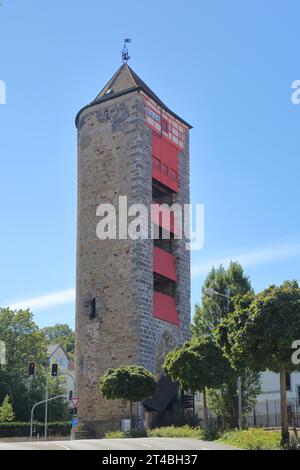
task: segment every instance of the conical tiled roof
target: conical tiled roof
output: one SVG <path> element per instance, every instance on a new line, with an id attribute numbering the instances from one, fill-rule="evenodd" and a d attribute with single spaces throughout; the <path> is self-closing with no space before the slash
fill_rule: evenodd
<path id="1" fill-rule="evenodd" d="M 94 105 L 117 97 L 121 95 L 133 92 L 133 91 L 142 90 L 160 106 L 175 117 L 191 128 L 192 126 L 190 125 L 168 108 L 160 99 L 146 84 L 133 70 L 127 63 L 121 66 L 93 101 L 89 104 L 80 110 L 76 117 L 76 125 L 77 125 L 80 113 L 85 109 Z"/>

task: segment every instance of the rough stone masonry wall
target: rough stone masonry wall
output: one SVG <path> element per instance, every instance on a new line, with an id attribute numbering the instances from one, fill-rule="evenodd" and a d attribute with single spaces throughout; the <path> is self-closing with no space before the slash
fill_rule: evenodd
<path id="1" fill-rule="evenodd" d="M 120 401 L 105 401 L 99 394 L 99 377 L 110 367 L 133 363 L 140 364 L 159 376 L 166 352 L 189 338 L 190 312 L 190 271 L 189 252 L 185 250 L 185 240 L 175 241 L 174 254 L 178 279 L 176 298 L 181 324 L 177 327 L 153 317 L 153 240 L 99 240 L 96 235 L 96 208 L 101 203 L 111 203 L 117 208 L 119 196 L 128 195 L 128 204 L 142 203 L 149 208 L 152 201 L 152 131 L 146 126 L 144 99 L 137 91 L 87 108 L 81 113 L 78 125 L 78 225 L 77 248 L 76 329 L 76 375 L 80 429 L 93 430 L 97 436 L 102 436 L 106 430 L 119 427 L 120 419 L 129 415 L 128 405 Z M 180 203 L 189 203 L 189 153 L 187 132 L 185 151 L 179 154 L 179 192 L 177 198 Z M 88 300 L 96 297 L 96 319 L 89 319 Z M 152 225 L 149 216 L 149 231 Z"/>
<path id="2" fill-rule="evenodd" d="M 97 435 L 102 435 L 106 428 L 112 429 L 113 423 L 119 425 L 121 417 L 128 417 L 128 405 L 120 401 L 105 401 L 99 394 L 99 377 L 110 367 L 117 367 L 122 364 L 139 363 L 140 311 L 136 291 L 143 288 L 143 281 L 139 277 L 139 273 L 143 268 L 142 263 L 148 264 L 149 254 L 142 244 L 132 240 L 99 240 L 96 235 L 96 225 L 99 220 L 96 216 L 96 208 L 101 203 L 112 203 L 117 209 L 120 195 L 128 195 L 128 204 L 137 203 L 142 199 L 148 204 L 151 191 L 149 180 L 148 190 L 140 179 L 143 172 L 141 167 L 149 150 L 150 140 L 149 132 L 143 124 L 144 106 L 142 97 L 135 92 L 86 109 L 81 114 L 78 126 L 78 229 L 77 252 L 76 333 L 76 364 L 79 423 L 82 429 L 93 429 Z M 89 320 L 87 304 L 88 299 L 96 297 L 97 319 Z M 108 111 L 109 119 L 103 118 Z M 148 271 L 153 268 L 147 265 Z M 150 297 L 144 292 L 145 298 Z"/>

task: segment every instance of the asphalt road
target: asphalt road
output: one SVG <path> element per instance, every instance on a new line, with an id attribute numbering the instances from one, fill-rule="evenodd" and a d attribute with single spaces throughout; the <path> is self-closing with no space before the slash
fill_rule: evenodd
<path id="1" fill-rule="evenodd" d="M 153 450 L 208 450 L 237 450 L 232 447 L 211 442 L 186 438 L 138 438 L 134 439 L 118 439 L 80 440 L 66 441 L 12 442 L 0 442 L 0 450 L 100 450 L 147 450 L 151 452 Z"/>

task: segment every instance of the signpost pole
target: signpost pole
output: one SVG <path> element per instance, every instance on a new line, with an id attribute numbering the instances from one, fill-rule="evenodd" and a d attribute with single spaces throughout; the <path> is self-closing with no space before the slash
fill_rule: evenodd
<path id="1" fill-rule="evenodd" d="M 75 417 L 75 409 L 76 409 L 79 398 L 77 397 L 73 397 L 72 400 L 73 409 L 72 418 L 71 435 L 71 440 L 74 440 L 75 438 L 75 428 L 78 424 L 78 419 L 76 415 Z"/>
<path id="2" fill-rule="evenodd" d="M 34 404 L 31 410 L 31 414 L 30 429 L 30 440 L 32 440 L 33 432 L 33 417 L 35 408 L 39 405 L 45 403 L 45 400 L 38 402 Z M 47 401 L 49 402 L 55 400 L 59 398 L 65 397 L 65 395 L 58 395 L 60 396 L 53 397 L 48 399 Z"/>

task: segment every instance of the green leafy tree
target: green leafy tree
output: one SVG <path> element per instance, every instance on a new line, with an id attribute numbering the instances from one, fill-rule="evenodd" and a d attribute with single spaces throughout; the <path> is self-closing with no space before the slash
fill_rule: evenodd
<path id="1" fill-rule="evenodd" d="M 143 367 L 135 365 L 126 365 L 114 369 L 110 368 L 106 372 L 100 379 L 100 391 L 103 397 L 109 400 L 113 400 L 118 399 L 125 400 L 130 402 L 130 409 L 131 423 L 132 421 L 132 403 L 140 401 L 153 397 L 156 391 L 157 384 L 157 380 L 155 376 Z"/>
<path id="2" fill-rule="evenodd" d="M 28 363 L 32 361 L 36 363 L 36 371 L 38 371 L 46 357 L 46 347 L 44 335 L 42 334 L 37 325 L 33 322 L 32 315 L 28 310 L 23 310 L 13 311 L 9 309 L 0 309 L 0 339 L 5 342 L 6 350 L 6 364 L 1 366 L 0 371 L 0 400 L 3 401 L 6 395 L 10 395 L 15 413 L 18 420 L 27 421 L 30 413 L 29 408 L 28 377 Z"/>
<path id="3" fill-rule="evenodd" d="M 68 324 L 56 324 L 51 327 L 46 327 L 41 330 L 45 336 L 47 345 L 52 344 L 60 344 L 65 350 L 69 357 L 73 358 L 75 351 L 75 333 Z"/>
<path id="4" fill-rule="evenodd" d="M 222 265 L 218 268 L 213 267 L 204 282 L 202 290 L 202 300 L 201 305 L 196 305 L 192 328 L 193 336 L 197 338 L 209 337 L 216 341 L 216 329 L 234 312 L 236 299 L 240 296 L 246 295 L 253 296 L 254 294 L 249 278 L 245 275 L 242 267 L 239 263 L 231 262 L 227 270 Z M 256 385 L 260 382 L 258 373 L 254 374 L 247 368 L 238 371 L 232 368 L 231 374 L 228 377 L 222 388 L 219 392 L 213 391 L 208 394 L 218 399 L 209 400 L 210 406 L 214 404 L 213 411 L 217 412 L 221 409 L 226 411 L 223 416 L 226 416 L 231 427 L 236 427 L 238 422 L 238 411 L 237 380 L 238 374 L 243 376 L 243 384 L 247 383 L 253 393 L 252 398 L 248 395 L 244 384 L 243 387 L 243 396 L 248 397 L 250 402 L 256 399 L 259 393 Z M 209 296 L 205 293 L 207 288 L 212 288 L 221 295 Z M 245 414 L 248 407 L 248 399 L 243 400 L 243 411 Z M 252 380 L 252 386 L 249 385 Z"/>
<path id="5" fill-rule="evenodd" d="M 60 395 L 64 395 L 66 396 L 53 401 L 48 403 L 48 417 L 49 421 L 63 421 L 69 419 L 69 404 L 67 394 L 67 385 L 65 377 L 62 376 L 52 377 L 49 372 L 48 379 L 49 393 L 49 397 L 59 396 Z"/>
<path id="6" fill-rule="evenodd" d="M 207 416 L 206 389 L 209 388 L 213 389 L 220 388 L 226 381 L 230 375 L 231 369 L 229 363 L 225 358 L 213 339 L 208 337 L 203 338 L 186 343 L 182 346 L 168 353 L 163 366 L 164 371 L 174 382 L 178 382 L 183 390 L 194 392 L 198 391 L 203 393 L 204 411 L 204 426 L 207 427 Z"/>
<path id="7" fill-rule="evenodd" d="M 6 353 L 6 364 L 0 366 L 0 401 L 1 403 L 8 394 L 10 396 L 17 421 L 28 421 L 30 417 L 30 412 L 33 404 L 44 399 L 46 378 L 45 374 L 46 348 L 46 340 L 44 334 L 33 321 L 31 312 L 28 310 L 23 310 L 13 311 L 9 309 L 0 309 L 0 340 L 5 341 Z M 61 399 L 52 403 L 49 407 L 49 420 L 64 420 L 67 416 L 68 410 L 68 406 L 65 400 Z M 49 396 L 59 395 L 66 393 L 66 389 L 63 378 L 50 378 L 49 379 Z M 28 377 L 28 362 L 35 362 L 35 373 L 33 377 Z M 42 420 L 44 416 L 44 406 L 39 406 L 36 410 L 35 417 Z"/>
<path id="8" fill-rule="evenodd" d="M 235 310 L 231 316 L 221 324 L 218 332 L 219 342 L 235 367 L 239 367 L 243 364 L 248 366 L 257 371 L 263 371 L 267 369 L 280 374 L 282 444 L 286 444 L 289 438 L 288 427 L 286 381 L 286 374 L 300 369 L 300 365 L 292 364 L 292 343 L 300 338 L 300 289 L 296 281 L 287 281 L 278 287 L 273 285 L 261 292 L 250 302 L 249 297 L 239 299 Z"/>
<path id="9" fill-rule="evenodd" d="M 213 335 L 214 328 L 218 326 L 221 321 L 234 311 L 234 299 L 239 295 L 243 295 L 249 292 L 253 292 L 249 278 L 244 273 L 242 266 L 236 262 L 231 262 L 227 270 L 222 265 L 218 268 L 213 267 L 204 282 L 202 289 L 202 302 L 201 306 L 197 304 L 193 321 L 192 331 L 194 335 L 200 337 L 207 334 Z M 206 295 L 206 289 L 211 288 L 223 295 L 213 296 Z"/>
<path id="10" fill-rule="evenodd" d="M 209 407 L 216 415 L 220 424 L 225 428 L 229 424 L 230 427 L 235 427 L 237 416 L 236 403 L 238 399 L 236 385 L 237 374 L 232 380 L 232 372 L 230 376 L 231 380 L 226 381 L 221 389 L 212 389 L 208 390 L 208 403 Z M 261 393 L 261 379 L 260 374 L 252 371 L 247 367 L 240 375 L 243 386 L 242 389 L 242 401 L 244 422 L 248 413 L 252 411 L 256 403 L 257 396 Z"/>
<path id="11" fill-rule="evenodd" d="M 4 399 L 4 400 L 1 406 L 0 407 L 0 422 L 10 422 L 14 421 L 15 417 L 15 416 L 12 405 L 10 401 L 10 397 L 7 395 Z"/>

